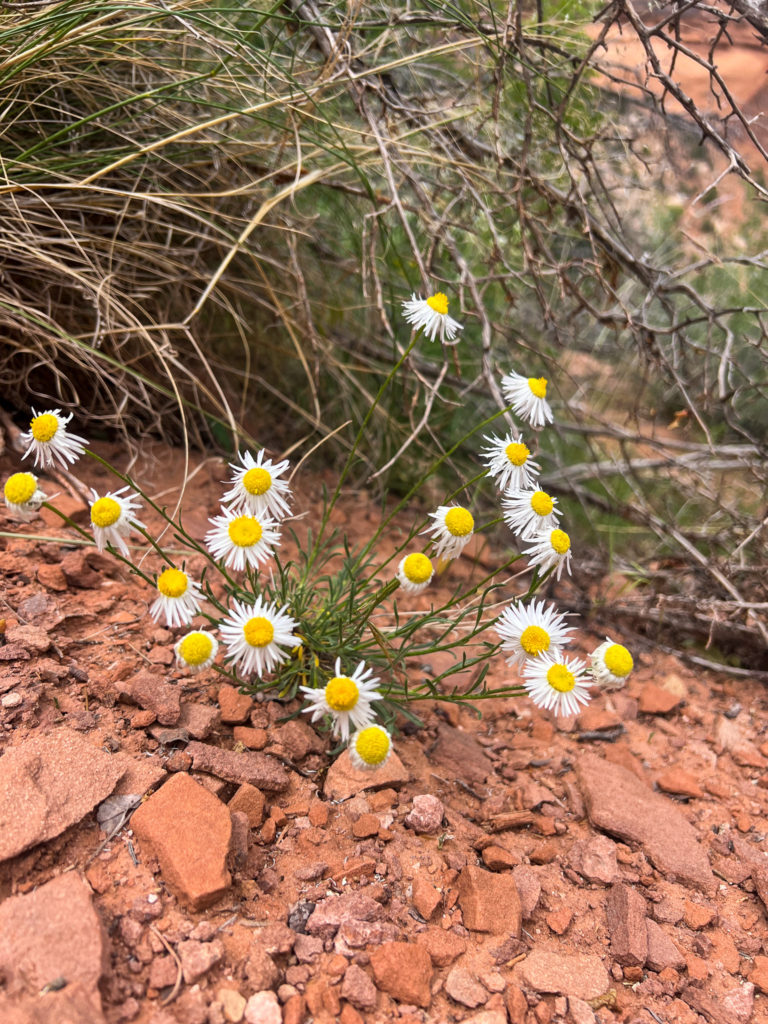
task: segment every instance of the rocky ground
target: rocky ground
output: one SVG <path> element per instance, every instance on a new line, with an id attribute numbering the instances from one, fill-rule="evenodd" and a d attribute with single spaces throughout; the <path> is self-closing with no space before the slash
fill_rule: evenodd
<path id="1" fill-rule="evenodd" d="M 484 705 L 482 719 L 452 705 L 426 708 L 424 729 L 397 737 L 397 755 L 380 771 L 361 776 L 301 719 L 289 719 L 296 706 L 242 696 L 211 671 L 191 677 L 175 670 L 172 634 L 147 618 L 148 589 L 94 549 L 56 540 L 67 535 L 48 512 L 31 524 L 0 523 L 0 562 L 4 625 L 0 665 L 0 1021 L 64 1024 L 217 1024 L 243 1021 L 262 1024 L 459 1021 L 481 1024 L 610 1024 L 615 1021 L 733 1024 L 768 1020 L 768 859 L 763 849 L 768 819 L 768 743 L 763 685 L 693 673 L 640 638 L 618 634 L 608 612 L 583 624 L 578 646 L 587 653 L 609 632 L 634 650 L 637 668 L 625 692 L 596 698 L 577 719 L 555 721 L 523 699 Z M 216 508 L 225 466 L 213 459 L 198 466 L 184 500 L 186 526 L 199 537 Z M 162 501 L 172 501 L 178 454 L 156 447 L 131 470 Z M 64 491 L 57 502 L 85 522 L 85 506 Z M 359 498 L 353 496 L 350 530 L 367 529 Z M 8 453 L 0 461 L 3 478 L 19 466 Z M 104 489 L 106 479 L 91 467 L 88 483 Z M 423 664 L 413 672 L 440 672 L 443 664 Z"/>

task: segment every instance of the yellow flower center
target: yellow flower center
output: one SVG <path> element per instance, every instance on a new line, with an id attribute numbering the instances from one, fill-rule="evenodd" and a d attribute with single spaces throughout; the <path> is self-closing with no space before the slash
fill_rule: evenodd
<path id="1" fill-rule="evenodd" d="M 559 692 L 563 693 L 571 691 L 574 687 L 576 682 L 574 674 L 563 664 L 556 664 L 549 668 L 547 675 L 547 681 L 552 688 Z"/>
<path id="2" fill-rule="evenodd" d="M 571 544 L 569 534 L 559 529 L 551 531 L 550 539 L 552 548 L 557 554 L 564 555 L 569 551 Z"/>
<path id="3" fill-rule="evenodd" d="M 272 623 L 268 618 L 261 616 L 257 616 L 249 619 L 243 626 L 243 634 L 246 641 L 250 646 L 262 648 L 267 646 L 273 641 L 274 635 L 274 627 Z"/>
<path id="4" fill-rule="evenodd" d="M 460 507 L 453 507 L 445 514 L 445 527 L 451 535 L 458 537 L 465 537 L 472 533 L 474 526 L 474 519 L 469 511 Z"/>
<path id="5" fill-rule="evenodd" d="M 390 739 L 384 730 L 374 726 L 365 728 L 358 733 L 355 739 L 355 750 L 363 762 L 370 766 L 376 766 L 384 763 L 390 748 Z"/>
<path id="6" fill-rule="evenodd" d="M 272 484 L 272 478 L 270 473 L 265 469 L 261 467 L 254 467 L 246 472 L 242 481 L 244 487 L 249 494 L 258 496 L 266 493 L 270 488 Z"/>
<path id="7" fill-rule="evenodd" d="M 633 669 L 633 659 L 627 648 L 619 644 L 614 644 L 606 650 L 604 657 L 604 662 L 607 669 L 615 676 L 624 677 L 628 675 Z"/>
<path id="8" fill-rule="evenodd" d="M 59 422 L 57 417 L 50 413 L 44 413 L 33 418 L 30 425 L 31 432 L 34 440 L 42 443 L 46 443 L 51 441 L 59 428 Z"/>
<path id="9" fill-rule="evenodd" d="M 440 315 L 447 315 L 448 311 L 448 300 L 445 294 L 439 292 L 434 295 L 425 299 L 430 308 Z"/>
<path id="10" fill-rule="evenodd" d="M 530 504 L 532 510 L 538 515 L 543 517 L 549 515 L 553 510 L 554 504 L 552 498 L 545 492 L 538 490 L 532 496 Z"/>
<path id="11" fill-rule="evenodd" d="M 110 497 L 103 497 L 96 500 L 91 507 L 91 520 L 94 525 L 101 528 L 107 528 L 112 526 L 119 520 L 122 513 L 122 509 L 120 503 L 116 500 Z"/>
<path id="12" fill-rule="evenodd" d="M 168 568 L 160 574 L 157 583 L 157 589 L 163 596 L 171 598 L 179 598 L 187 591 L 188 585 L 188 579 L 186 575 L 183 571 L 173 568 Z"/>
<path id="13" fill-rule="evenodd" d="M 419 585 L 425 583 L 430 580 L 433 573 L 433 568 L 431 560 L 422 553 L 413 553 L 406 557 L 403 564 L 403 572 L 405 576 L 411 583 Z"/>
<path id="14" fill-rule="evenodd" d="M 540 399 L 546 398 L 547 386 L 548 380 L 543 377 L 538 378 L 529 378 L 528 380 L 529 388 L 534 396 Z"/>
<path id="15" fill-rule="evenodd" d="M 357 685 L 351 678 L 344 676 L 338 676 L 331 679 L 325 687 L 325 699 L 330 708 L 338 712 L 347 712 L 353 709 L 359 700 L 359 690 Z"/>
<path id="16" fill-rule="evenodd" d="M 515 466 L 519 467 L 524 465 L 530 455 L 530 451 L 526 445 L 522 443 L 511 443 L 506 446 L 505 453 L 510 463 Z"/>
<path id="17" fill-rule="evenodd" d="M 12 475 L 6 482 L 4 489 L 4 494 L 7 501 L 13 505 L 23 505 L 30 501 L 34 494 L 37 488 L 37 481 L 33 474 L 23 472 L 19 472 Z"/>
<path id="18" fill-rule="evenodd" d="M 208 660 L 212 654 L 213 644 L 211 637 L 201 632 L 193 632 L 184 637 L 177 649 L 182 660 L 191 666 L 198 666 Z"/>
<path id="19" fill-rule="evenodd" d="M 527 654 L 535 657 L 548 650 L 550 645 L 550 637 L 546 630 L 539 626 L 533 625 L 529 625 L 522 633 L 520 639 L 521 646 Z"/>
<path id="20" fill-rule="evenodd" d="M 241 516 L 234 519 L 229 523 L 228 530 L 229 537 L 233 544 L 238 547 L 251 547 L 260 541 L 262 536 L 262 527 L 256 518 L 249 516 Z"/>

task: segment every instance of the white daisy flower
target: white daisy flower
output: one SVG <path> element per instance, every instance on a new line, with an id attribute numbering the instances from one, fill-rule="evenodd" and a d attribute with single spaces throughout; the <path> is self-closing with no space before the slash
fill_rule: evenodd
<path id="1" fill-rule="evenodd" d="M 608 690 L 616 690 L 624 686 L 634 666 L 632 655 L 627 648 L 620 644 L 614 643 L 608 636 L 605 642 L 598 647 L 590 656 L 591 668 L 595 683 L 602 688 Z"/>
<path id="2" fill-rule="evenodd" d="M 543 377 L 537 378 L 527 378 L 511 371 L 500 383 L 505 396 L 514 413 L 535 427 L 541 427 L 553 421 L 552 409 L 546 400 L 547 379 Z"/>
<path id="3" fill-rule="evenodd" d="M 553 711 L 557 715 L 578 714 L 580 704 L 586 704 L 589 700 L 589 689 L 590 681 L 586 674 L 586 664 L 580 659 L 561 656 L 556 659 L 547 655 L 527 661 L 523 669 L 524 686 L 533 702 L 539 707 Z"/>
<path id="4" fill-rule="evenodd" d="M 7 508 L 19 519 L 29 521 L 34 517 L 47 496 L 38 486 L 38 479 L 34 474 L 27 472 L 18 472 L 10 476 L 4 486 L 4 498 Z"/>
<path id="5" fill-rule="evenodd" d="M 28 447 L 21 458 L 26 458 L 30 453 L 34 454 L 35 466 L 45 468 L 54 466 L 57 460 L 64 469 L 68 469 L 70 464 L 74 463 L 84 451 L 86 440 L 67 431 L 67 426 L 73 415 L 64 416 L 59 408 L 38 414 L 34 409 L 29 431 L 21 434 L 20 441 Z"/>
<path id="6" fill-rule="evenodd" d="M 528 557 L 529 567 L 534 566 L 538 567 L 542 574 L 552 568 L 556 568 L 556 579 L 560 579 L 563 568 L 570 576 L 571 544 L 569 534 L 558 528 L 544 530 L 533 538 L 533 544 L 522 552 Z"/>
<path id="7" fill-rule="evenodd" d="M 413 294 L 411 300 L 402 303 L 403 313 L 407 322 L 411 324 L 416 331 L 422 327 L 427 338 L 433 340 L 439 335 L 441 342 L 452 341 L 457 332 L 463 329 L 463 325 L 459 323 L 448 315 L 448 300 L 445 294 L 439 292 L 425 299 Z"/>
<path id="8" fill-rule="evenodd" d="M 529 449 L 520 436 L 510 432 L 503 439 L 493 436 L 484 438 L 489 442 L 489 447 L 481 452 L 481 458 L 486 462 L 489 476 L 495 480 L 496 485 L 501 491 L 510 492 L 533 489 L 540 469 L 539 465 L 533 460 Z"/>
<path id="9" fill-rule="evenodd" d="M 110 492 L 101 497 L 92 489 L 93 500 L 91 504 L 90 515 L 96 545 L 99 551 L 104 551 L 107 545 L 111 545 L 125 557 L 129 557 L 129 550 L 124 538 L 136 527 L 143 528 L 144 524 L 133 515 L 140 507 L 138 501 L 139 495 L 135 492 L 124 494 L 128 489 L 127 485 L 115 492 Z"/>
<path id="10" fill-rule="evenodd" d="M 391 736 L 384 728 L 377 724 L 372 724 L 352 734 L 348 746 L 350 762 L 357 770 L 373 770 L 385 764 L 389 757 L 392 749 Z"/>
<path id="11" fill-rule="evenodd" d="M 204 630 L 190 631 L 174 645 L 177 664 L 182 667 L 187 667 L 193 672 L 199 672 L 209 667 L 215 659 L 219 644 L 215 636 Z"/>
<path id="12" fill-rule="evenodd" d="M 542 490 L 534 490 L 505 495 L 501 502 L 504 519 L 509 528 L 524 541 L 534 541 L 542 531 L 557 528 L 559 516 L 557 509 L 557 500 Z"/>
<path id="13" fill-rule="evenodd" d="M 223 560 L 225 567 L 240 571 L 249 566 L 258 569 L 259 565 L 274 555 L 273 549 L 280 545 L 280 534 L 276 523 L 267 516 L 254 516 L 232 509 L 222 508 L 222 515 L 208 519 L 215 527 L 205 535 L 205 543 L 210 553 L 218 560 Z"/>
<path id="14" fill-rule="evenodd" d="M 440 506 L 435 513 L 429 513 L 429 517 L 435 519 L 434 523 L 422 533 L 433 533 L 432 541 L 436 544 L 435 557 L 451 559 L 457 557 L 472 538 L 474 530 L 474 518 L 467 509 L 460 506 Z"/>
<path id="15" fill-rule="evenodd" d="M 198 612 L 202 598 L 199 584 L 191 580 L 185 572 L 179 569 L 168 567 L 159 576 L 156 584 L 159 595 L 148 610 L 150 615 L 156 622 L 164 617 L 168 627 L 187 625 Z"/>
<path id="16" fill-rule="evenodd" d="M 419 593 L 428 587 L 434 575 L 434 569 L 432 561 L 425 555 L 421 553 L 413 553 L 404 557 L 399 563 L 396 574 L 402 588 L 410 593 Z"/>
<path id="17" fill-rule="evenodd" d="M 302 710 L 312 715 L 311 721 L 316 721 L 329 714 L 333 720 L 332 735 L 339 736 L 344 742 L 350 737 L 350 723 L 358 730 L 364 729 L 372 723 L 373 715 L 370 702 L 380 696 L 376 686 L 378 678 L 372 676 L 372 669 L 366 669 L 364 660 L 360 662 L 351 676 L 341 675 L 341 658 L 336 658 L 335 673 L 323 689 L 305 686 L 299 687 L 305 695 L 312 702 Z"/>
<path id="18" fill-rule="evenodd" d="M 290 649 L 302 642 L 294 632 L 299 623 L 288 614 L 279 610 L 274 603 L 267 603 L 259 596 L 252 605 L 234 599 L 229 615 L 223 619 L 220 625 L 220 632 L 228 650 L 228 657 L 236 666 L 241 675 L 257 674 L 260 678 L 289 659 Z"/>
<path id="19" fill-rule="evenodd" d="M 230 462 L 230 468 L 234 470 L 234 475 L 230 481 L 231 489 L 225 493 L 223 501 L 229 503 L 232 508 L 258 517 L 267 516 L 279 522 L 290 514 L 290 507 L 286 499 L 291 492 L 287 481 L 278 479 L 289 468 L 289 461 L 285 460 L 275 463 L 264 457 L 264 450 L 260 450 L 255 458 L 249 453 L 239 453 L 238 457 L 242 465 Z"/>
<path id="20" fill-rule="evenodd" d="M 495 625 L 496 631 L 502 641 L 502 650 L 509 655 L 507 659 L 508 664 L 522 664 L 528 660 L 546 654 L 552 657 L 559 657 L 563 646 L 571 641 L 572 637 L 568 635 L 575 627 L 567 626 L 565 616 L 556 612 L 553 606 L 545 607 L 544 600 L 537 603 L 534 599 L 529 605 L 512 604 L 503 610 Z"/>

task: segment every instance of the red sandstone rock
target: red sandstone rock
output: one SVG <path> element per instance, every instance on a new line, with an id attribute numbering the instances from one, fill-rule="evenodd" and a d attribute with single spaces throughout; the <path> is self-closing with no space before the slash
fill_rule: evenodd
<path id="1" fill-rule="evenodd" d="M 241 812 L 247 815 L 250 828 L 257 828 L 261 825 L 264 813 L 265 799 L 261 791 L 248 783 L 244 783 L 238 789 L 230 801 L 228 805 L 231 812 Z"/>
<path id="2" fill-rule="evenodd" d="M 282 791 L 289 787 L 289 775 L 280 763 L 266 755 L 254 752 L 238 753 L 195 741 L 188 744 L 186 751 L 193 759 L 194 770 L 211 774 L 221 779 L 238 784 L 248 783 L 260 789 L 271 791 Z"/>
<path id="3" fill-rule="evenodd" d="M 377 990 L 367 973 L 360 967 L 353 963 L 348 966 L 345 972 L 340 994 L 342 998 L 347 1000 L 359 1010 L 372 1010 L 376 1009 Z"/>
<path id="4" fill-rule="evenodd" d="M 113 681 L 113 686 L 120 697 L 155 713 L 158 721 L 161 725 L 170 726 L 177 724 L 181 715 L 180 692 L 178 688 L 163 681 L 156 673 L 146 669 L 125 680 L 118 679 Z"/>
<path id="5" fill-rule="evenodd" d="M 494 845 L 491 845 L 483 848 L 481 856 L 485 865 L 492 871 L 499 871 L 510 870 L 521 863 L 520 857 L 502 847 Z"/>
<path id="6" fill-rule="evenodd" d="M 405 825 L 418 833 L 433 835 L 441 831 L 445 809 L 441 800 L 430 793 L 414 796 L 412 809 L 405 819 Z"/>
<path id="7" fill-rule="evenodd" d="M 523 919 L 530 919 L 538 905 L 541 894 L 541 885 L 536 872 L 531 868 L 525 865 L 519 865 L 513 869 L 512 874 L 519 897 Z"/>
<path id="8" fill-rule="evenodd" d="M 240 743 L 250 750 L 262 750 L 266 747 L 269 740 L 269 735 L 265 729 L 255 728 L 248 726 L 236 726 L 233 730 L 233 737 L 236 743 Z"/>
<path id="9" fill-rule="evenodd" d="M 370 922 L 380 920 L 385 916 L 381 904 L 361 891 L 337 895 L 332 895 L 319 903 L 307 922 L 307 933 L 325 938 L 332 938 L 341 925 L 349 921 L 361 921 Z"/>
<path id="10" fill-rule="evenodd" d="M 248 721 L 253 704 L 253 700 L 249 695 L 240 693 L 232 684 L 225 683 L 220 686 L 218 693 L 218 701 L 222 724 L 242 724 Z"/>
<path id="11" fill-rule="evenodd" d="M 690 900 L 686 900 L 684 904 L 684 911 L 683 918 L 686 925 L 693 930 L 700 930 L 710 925 L 716 916 L 716 910 L 711 907 L 701 905 Z"/>
<path id="12" fill-rule="evenodd" d="M 425 1008 L 429 1007 L 431 1000 L 432 963 L 427 950 L 422 946 L 413 943 L 401 942 L 388 942 L 371 951 L 370 958 L 377 987 L 400 1002 L 416 1005 Z"/>
<path id="13" fill-rule="evenodd" d="M 459 902 L 462 911 L 465 927 L 473 931 L 488 932 L 492 934 L 503 934 L 519 937 L 521 932 L 522 914 L 521 903 L 514 879 L 508 875 L 491 873 L 476 866 L 469 865 L 462 870 L 458 880 Z"/>
<path id="14" fill-rule="evenodd" d="M 669 800 L 651 791 L 632 773 L 593 754 L 585 753 L 577 760 L 577 774 L 592 824 L 626 841 L 639 843 L 656 867 L 671 878 L 712 893 L 717 888 L 705 851 L 699 842 L 694 828 Z"/>
<path id="15" fill-rule="evenodd" d="M 409 781 L 410 775 L 396 754 L 392 752 L 384 765 L 371 771 L 355 769 L 349 759 L 349 752 L 345 749 L 330 766 L 326 775 L 323 790 L 325 797 L 330 800 L 346 800 L 364 791 L 390 787 L 398 787 Z"/>
<path id="16" fill-rule="evenodd" d="M 673 767 L 659 774 L 656 778 L 657 785 L 663 792 L 695 798 L 703 796 L 703 792 L 699 786 L 697 778 L 691 773 L 677 767 Z"/>
<path id="17" fill-rule="evenodd" d="M 209 705 L 184 702 L 181 706 L 180 716 L 176 724 L 181 729 L 185 729 L 192 738 L 198 740 L 204 740 L 208 738 L 213 730 L 220 724 L 220 715 L 217 709 Z"/>
<path id="18" fill-rule="evenodd" d="M 16 747 L 8 749 L 0 760 L 0 860 L 8 859 L 37 844 L 54 837 L 79 821 L 112 792 L 126 769 L 125 765 L 69 730 L 61 729 L 55 732 L 33 736 Z"/>
<path id="19" fill-rule="evenodd" d="M 359 839 L 369 838 L 377 835 L 380 827 L 380 822 L 378 816 L 370 813 L 364 813 L 353 823 L 352 830 L 352 834 Z"/>
<path id="20" fill-rule="evenodd" d="M 588 840 L 580 840 L 574 843 L 569 852 L 568 858 L 570 866 L 589 882 L 600 882 L 606 885 L 613 884 L 619 876 L 619 870 L 617 861 L 616 844 L 605 835 L 597 835 Z"/>
<path id="21" fill-rule="evenodd" d="M 179 898 L 197 909 L 210 905 L 226 892 L 232 882 L 226 864 L 231 838 L 231 818 L 227 806 L 185 774 L 177 774 L 137 809 L 130 822 L 138 839 L 158 860 L 165 882 Z"/>
<path id="22" fill-rule="evenodd" d="M 548 951 L 534 948 L 523 961 L 514 967 L 512 977 L 514 982 L 541 993 L 560 993 L 586 1000 L 594 999 L 606 992 L 610 985 L 609 976 L 599 956 L 595 954 L 576 954 Z"/>
<path id="23" fill-rule="evenodd" d="M 606 919 L 611 941 L 611 953 L 618 963 L 629 966 L 636 965 L 640 966 L 645 963 L 648 950 L 648 934 L 646 926 L 646 904 L 642 896 L 629 885 L 618 883 L 613 885 L 609 891 L 606 903 Z"/>
<path id="24" fill-rule="evenodd" d="M 447 931 L 440 928 L 430 927 L 426 931 L 418 933 L 415 937 L 416 942 L 427 950 L 433 963 L 437 967 L 447 966 L 464 953 L 467 947 L 465 939 L 451 931 Z"/>
<path id="25" fill-rule="evenodd" d="M 661 971 L 667 968 L 672 968 L 676 970 L 683 970 L 686 966 L 685 958 L 673 941 L 661 927 L 655 921 L 648 919 L 646 923 L 647 935 L 647 951 L 646 964 L 651 970 Z"/>
<path id="26" fill-rule="evenodd" d="M 220 939 L 215 939 L 211 942 L 186 941 L 178 944 L 177 953 L 181 962 L 184 979 L 187 984 L 192 984 L 221 960 L 224 954 L 224 946 Z"/>
<path id="27" fill-rule="evenodd" d="M 66 872 L 27 895 L 10 897 L 0 905 L 0 974 L 4 977 L 6 994 L 16 997 L 26 996 L 35 997 L 29 1008 L 34 1007 L 35 1020 L 45 1001 L 42 989 L 57 978 L 64 978 L 72 985 L 81 985 L 84 1005 L 90 1007 L 94 1024 L 101 1020 L 101 999 L 98 987 L 99 980 L 108 964 L 107 944 L 100 919 L 92 904 L 90 890 L 75 872 Z M 64 1014 L 60 1020 L 70 1019 Z"/>
<path id="28" fill-rule="evenodd" d="M 412 896 L 414 907 L 425 921 L 431 920 L 441 906 L 443 901 L 442 895 L 430 881 L 428 876 L 425 872 L 419 871 L 414 878 L 412 885 Z"/>
<path id="29" fill-rule="evenodd" d="M 445 990 L 452 999 L 464 1006 L 474 1008 L 484 1003 L 488 999 L 488 994 L 472 972 L 463 967 L 456 965 L 451 969 L 445 981 Z"/>
<path id="30" fill-rule="evenodd" d="M 663 715 L 669 713 L 680 705 L 683 699 L 682 695 L 675 693 L 656 684 L 649 682 L 644 685 L 639 697 L 638 708 L 640 712 L 648 714 L 658 714 Z"/>

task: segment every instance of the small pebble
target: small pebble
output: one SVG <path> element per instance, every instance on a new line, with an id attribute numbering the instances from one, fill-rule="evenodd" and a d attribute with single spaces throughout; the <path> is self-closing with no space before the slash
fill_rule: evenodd
<path id="1" fill-rule="evenodd" d="M 17 707 L 21 705 L 23 701 L 22 697 L 19 693 L 11 692 L 4 695 L 0 701 L 3 708 L 8 709 Z"/>

